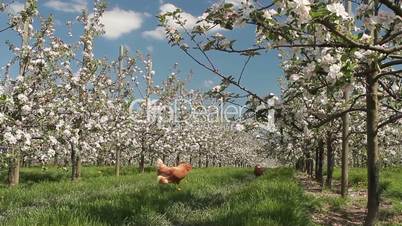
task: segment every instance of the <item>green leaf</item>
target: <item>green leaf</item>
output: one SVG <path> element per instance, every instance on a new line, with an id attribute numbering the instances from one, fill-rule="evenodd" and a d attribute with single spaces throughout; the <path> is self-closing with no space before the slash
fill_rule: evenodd
<path id="1" fill-rule="evenodd" d="M 4 101 L 8 98 L 7 97 L 6 95 L 0 95 L 0 101 Z"/>
<path id="2" fill-rule="evenodd" d="M 232 8 L 234 5 L 231 3 L 225 3 L 223 7 L 226 9 Z"/>
<path id="3" fill-rule="evenodd" d="M 215 44 L 216 40 L 212 40 L 208 42 L 203 46 L 203 50 L 206 51 L 210 50 L 214 44 Z"/>
<path id="4" fill-rule="evenodd" d="M 322 18 L 323 18 L 329 15 L 330 13 L 326 8 L 324 5 L 321 5 L 317 6 L 317 8 L 312 8 L 314 9 L 310 11 L 310 15 L 313 19 Z"/>

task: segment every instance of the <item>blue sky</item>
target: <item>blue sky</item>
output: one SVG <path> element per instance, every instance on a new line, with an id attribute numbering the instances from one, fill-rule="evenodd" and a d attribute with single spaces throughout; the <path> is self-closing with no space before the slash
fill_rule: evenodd
<path id="1" fill-rule="evenodd" d="M 199 66 L 176 47 L 172 48 L 163 38 L 157 27 L 158 23 L 156 16 L 161 10 L 176 7 L 181 8 L 190 20 L 195 20 L 202 15 L 203 11 L 217 0 L 109 0 L 104 22 L 106 26 L 106 35 L 97 39 L 95 43 L 95 54 L 99 57 L 106 57 L 111 60 L 117 58 L 119 45 L 124 45 L 133 53 L 137 50 L 152 54 L 157 83 L 161 81 L 170 71 L 174 64 L 178 63 L 183 78 L 190 70 L 194 73 L 188 87 L 196 89 L 207 89 L 220 82 L 216 76 Z M 276 53 L 272 52 L 252 59 L 249 64 L 244 74 L 243 85 L 262 96 L 271 92 L 280 95 L 278 79 L 282 73 Z M 53 14 L 56 20 L 56 34 L 68 42 L 76 40 L 80 34 L 79 26 L 73 24 L 73 37 L 68 37 L 65 22 L 69 20 L 73 21 L 83 8 L 92 9 L 92 0 L 39 0 L 39 10 L 42 16 Z M 212 57 L 223 73 L 230 75 L 239 75 L 245 58 L 221 53 L 211 53 Z M 254 27 L 246 27 L 234 32 L 224 31 L 220 32 L 239 40 L 241 45 L 253 44 L 254 38 Z M 0 52 L 3 53 L 0 58 L 0 66 L 5 65 L 9 59 L 7 52 L 6 40 L 16 43 L 20 42 L 19 38 L 11 31 L 0 33 Z M 16 12 L 23 7 L 23 0 L 16 0 L 7 11 Z M 0 18 L 0 29 L 7 27 L 5 13 L 1 13 Z M 13 0 L 4 0 L 5 4 Z M 242 0 L 226 0 L 237 2 Z"/>

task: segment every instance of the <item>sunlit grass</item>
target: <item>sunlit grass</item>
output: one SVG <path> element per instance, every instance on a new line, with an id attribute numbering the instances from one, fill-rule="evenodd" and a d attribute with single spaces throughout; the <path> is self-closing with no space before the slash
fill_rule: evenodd
<path id="1" fill-rule="evenodd" d="M 43 171 L 39 168 L 22 170 L 22 186 L 14 189 L 0 188 L 0 223 L 4 225 L 311 225 L 310 218 L 310 213 L 313 207 L 313 201 L 305 196 L 302 189 L 294 179 L 294 173 L 292 169 L 276 169 L 270 170 L 263 176 L 255 179 L 251 169 L 223 168 L 194 169 L 180 185 L 181 191 L 177 191 L 175 185 L 159 186 L 156 182 L 156 177 L 154 171 L 143 174 L 137 174 L 135 169 L 123 169 L 123 175 L 117 178 L 113 176 L 113 168 L 107 167 L 90 167 L 83 169 L 83 177 L 81 181 L 75 183 L 68 181 L 69 173 L 61 169 L 51 168 Z"/>

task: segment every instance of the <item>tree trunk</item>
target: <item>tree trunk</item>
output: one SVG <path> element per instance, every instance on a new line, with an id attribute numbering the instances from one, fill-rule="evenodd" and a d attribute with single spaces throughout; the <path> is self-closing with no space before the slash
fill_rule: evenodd
<path id="1" fill-rule="evenodd" d="M 80 155 L 77 155 L 76 158 L 75 165 L 76 163 L 75 179 L 75 180 L 79 180 L 81 176 L 81 159 Z"/>
<path id="2" fill-rule="evenodd" d="M 368 188 L 368 200 L 367 204 L 368 212 L 365 221 L 365 226 L 371 226 L 375 224 L 377 220 L 379 208 L 379 199 L 380 195 L 379 190 L 379 172 L 380 166 L 379 155 L 378 136 L 377 132 L 378 126 L 378 83 L 375 79 L 375 73 L 371 73 L 373 74 L 368 75 L 366 79 L 367 84 L 366 91 L 367 117 L 367 150 Z"/>
<path id="3" fill-rule="evenodd" d="M 314 161 L 311 157 L 310 153 L 308 149 L 309 144 L 308 141 L 305 141 L 305 152 L 304 152 L 306 156 L 306 170 L 307 174 L 311 177 L 313 176 L 314 166 Z"/>
<path id="4" fill-rule="evenodd" d="M 350 118 L 348 113 L 345 113 L 342 117 L 342 159 L 341 166 L 342 170 L 341 177 L 341 193 L 342 197 L 346 197 L 348 193 L 348 181 L 349 159 L 349 130 Z M 350 95 L 350 89 L 349 91 L 348 88 L 344 91 L 344 96 L 346 103 L 349 99 Z"/>
<path id="5" fill-rule="evenodd" d="M 116 153 L 116 157 L 115 170 L 115 174 L 116 176 L 120 176 L 120 153 L 121 155 L 120 150 L 120 148 L 117 148 Z"/>
<path id="6" fill-rule="evenodd" d="M 319 183 L 320 182 L 321 187 L 323 187 L 323 181 L 324 183 L 323 175 L 323 171 L 324 153 L 324 143 L 323 139 L 319 139 L 318 143 L 317 154 L 317 159 L 316 168 L 317 166 L 316 173 L 316 179 Z"/>
<path id="7" fill-rule="evenodd" d="M 154 156 L 153 156 L 151 157 L 150 158 L 150 164 L 154 164 L 155 160 L 154 162 Z"/>
<path id="8" fill-rule="evenodd" d="M 352 153 L 353 159 L 353 167 L 359 167 L 359 159 L 358 154 L 354 153 Z"/>
<path id="9" fill-rule="evenodd" d="M 14 151 L 14 155 L 9 161 L 10 167 L 9 165 L 8 174 L 8 185 L 11 187 L 15 186 L 19 184 L 20 170 L 20 163 L 21 165 L 19 153 L 15 150 L 12 151 Z M 32 20 L 31 16 L 28 16 L 24 21 L 23 25 L 22 42 L 22 46 L 21 44 L 22 49 L 29 45 L 29 27 L 32 22 Z M 25 57 L 23 53 L 20 54 L 19 67 L 19 76 L 25 77 L 24 76 L 27 62 L 24 61 Z M 18 105 L 17 103 L 18 111 L 15 119 L 21 121 L 22 118 L 21 113 L 22 105 L 19 103 Z M 26 1 L 24 9 L 30 9 L 33 3 L 34 5 L 33 1 Z"/>
<path id="10" fill-rule="evenodd" d="M 318 173 L 319 168 L 318 170 L 319 158 L 319 143 L 315 151 L 315 178 L 318 182 L 319 175 L 318 177 L 319 171 Z"/>
<path id="11" fill-rule="evenodd" d="M 19 184 L 20 172 L 20 161 L 18 157 L 13 157 L 9 159 L 8 177 L 8 185 L 11 187 L 17 186 Z"/>
<path id="12" fill-rule="evenodd" d="M 332 136 L 331 132 L 328 132 L 327 135 L 327 172 L 326 185 L 328 188 L 332 188 L 333 169 L 334 167 L 334 156 L 332 142 Z"/>
<path id="13" fill-rule="evenodd" d="M 102 158 L 100 154 L 97 158 L 97 166 L 101 166 L 102 165 L 104 161 L 103 156 Z"/>
<path id="14" fill-rule="evenodd" d="M 208 168 L 209 166 L 209 162 L 208 155 L 206 155 L 206 160 L 205 167 Z"/>
<path id="15" fill-rule="evenodd" d="M 22 156 L 20 164 L 20 167 L 27 167 L 28 165 L 27 166 L 27 162 L 24 157 L 25 156 Z"/>
<path id="16" fill-rule="evenodd" d="M 176 165 L 177 167 L 180 163 L 180 154 L 179 152 L 176 156 Z"/>
<path id="17" fill-rule="evenodd" d="M 71 153 L 71 170 L 72 168 L 71 176 L 71 180 L 74 181 L 75 181 L 79 178 L 75 177 L 79 174 L 78 171 L 78 167 L 77 169 L 78 164 L 77 159 L 78 161 L 77 156 L 77 154 L 75 148 L 74 149 L 74 144 L 70 143 Z"/>
<path id="18" fill-rule="evenodd" d="M 341 172 L 341 193 L 342 197 L 346 197 L 348 194 L 348 182 L 349 160 L 349 128 L 350 120 L 349 113 L 345 113 L 342 117 L 342 143 Z M 352 85 L 348 85 L 344 88 L 343 92 L 344 98 L 346 103 L 348 103 L 350 98 Z M 344 1 L 344 6 L 346 10 L 349 14 L 352 14 L 352 2 L 351 0 L 348 0 Z"/>
<path id="19" fill-rule="evenodd" d="M 306 161 L 306 168 L 307 174 L 311 177 L 313 177 L 314 165 L 314 160 L 312 158 L 308 158 Z"/>
<path id="20" fill-rule="evenodd" d="M 52 163 L 56 166 L 59 166 L 59 156 L 57 152 L 56 151 L 54 158 L 54 163 Z"/>
<path id="21" fill-rule="evenodd" d="M 201 168 L 202 166 L 202 160 L 201 153 L 199 154 L 198 163 L 198 167 Z"/>
<path id="22" fill-rule="evenodd" d="M 145 171 L 145 157 L 143 153 L 141 153 L 140 158 L 139 167 L 139 171 L 140 173 L 144 173 Z"/>

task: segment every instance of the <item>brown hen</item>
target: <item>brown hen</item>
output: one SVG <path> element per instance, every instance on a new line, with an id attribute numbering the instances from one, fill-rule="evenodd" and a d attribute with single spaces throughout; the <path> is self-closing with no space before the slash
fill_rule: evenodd
<path id="1" fill-rule="evenodd" d="M 265 170 L 265 168 L 258 164 L 257 164 L 254 169 L 254 173 L 256 177 L 257 175 L 257 177 L 263 175 Z"/>
<path id="2" fill-rule="evenodd" d="M 165 165 L 161 159 L 158 159 L 156 163 L 157 173 L 158 176 L 157 179 L 160 184 L 164 184 L 173 183 L 179 184 L 182 179 L 185 178 L 188 173 L 192 170 L 192 165 L 184 162 L 175 167 L 169 167 Z"/>

